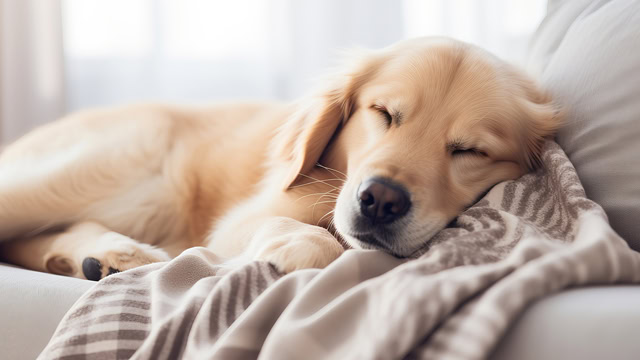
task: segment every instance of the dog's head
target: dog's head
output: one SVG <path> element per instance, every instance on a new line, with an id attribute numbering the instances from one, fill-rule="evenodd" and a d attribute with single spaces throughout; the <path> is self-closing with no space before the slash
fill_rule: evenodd
<path id="1" fill-rule="evenodd" d="M 483 50 L 464 43 L 442 38 L 422 38 L 404 42 L 380 51 L 362 55 L 324 91 L 294 117 L 281 134 L 281 153 L 288 159 L 289 173 L 283 185 L 287 188 L 319 162 L 343 171 L 347 176 L 336 203 L 334 222 L 338 233 L 353 247 L 378 248 L 399 256 L 409 256 L 493 185 L 502 181 L 517 178 L 539 165 L 542 140 L 553 133 L 561 123 L 558 109 L 526 76 Z"/>

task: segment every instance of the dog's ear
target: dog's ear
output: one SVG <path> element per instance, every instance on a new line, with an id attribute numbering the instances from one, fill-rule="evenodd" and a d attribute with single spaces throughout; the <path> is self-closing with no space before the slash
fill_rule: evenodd
<path id="1" fill-rule="evenodd" d="M 523 105 L 526 116 L 525 125 L 524 153 L 522 155 L 522 164 L 525 169 L 529 171 L 536 169 L 542 165 L 541 153 L 545 139 L 553 136 L 556 132 L 565 122 L 565 109 L 552 99 L 549 94 L 536 88 L 529 90 L 528 95 L 529 99 Z"/>
<path id="2" fill-rule="evenodd" d="M 274 139 L 274 151 L 276 158 L 286 163 L 288 169 L 283 181 L 282 185 L 285 190 L 295 183 L 300 175 L 312 169 L 320 158 L 333 136 L 348 119 L 354 110 L 356 97 L 361 86 L 369 80 L 378 67 L 379 61 L 371 54 L 360 53 L 355 57 L 351 57 L 352 62 L 346 71 L 337 74 L 329 78 L 328 85 L 314 95 L 298 104 L 295 112 L 279 130 Z"/>

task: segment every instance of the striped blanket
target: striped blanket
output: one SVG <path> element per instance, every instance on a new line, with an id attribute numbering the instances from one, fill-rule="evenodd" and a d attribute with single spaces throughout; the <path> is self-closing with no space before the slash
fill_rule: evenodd
<path id="1" fill-rule="evenodd" d="M 349 250 L 325 270 L 303 270 L 284 276 L 267 263 L 256 262 L 233 268 L 219 265 L 220 259 L 204 248 L 190 249 L 168 263 L 153 264 L 110 276 L 98 283 L 71 308 L 59 326 L 40 359 L 332 359 L 386 359 L 403 358 L 440 359 L 480 359 L 486 357 L 514 319 L 533 300 L 568 287 L 590 284 L 635 283 L 640 282 L 640 257 L 610 228 L 601 207 L 587 199 L 573 167 L 561 149 L 554 142 L 547 142 L 543 158 L 545 168 L 516 180 L 498 184 L 481 200 L 430 241 L 416 259 L 402 260 L 377 251 Z"/>

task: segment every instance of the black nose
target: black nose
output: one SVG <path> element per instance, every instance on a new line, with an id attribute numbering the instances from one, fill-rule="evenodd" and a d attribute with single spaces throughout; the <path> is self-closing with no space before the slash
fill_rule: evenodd
<path id="1" fill-rule="evenodd" d="M 403 216 L 407 213 L 411 206 L 409 195 L 405 189 L 388 179 L 382 178 L 371 178 L 361 183 L 358 189 L 357 194 L 361 213 L 375 223 L 389 223 Z"/>

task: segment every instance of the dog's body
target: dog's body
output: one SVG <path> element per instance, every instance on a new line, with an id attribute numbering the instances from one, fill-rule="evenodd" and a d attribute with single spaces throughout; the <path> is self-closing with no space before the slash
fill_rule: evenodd
<path id="1" fill-rule="evenodd" d="M 239 256 L 270 261 L 284 271 L 327 265 L 344 250 L 334 234 L 353 247 L 378 248 L 407 257 L 487 189 L 499 181 L 517 178 L 533 167 L 542 138 L 551 134 L 559 123 L 556 109 L 531 81 L 491 56 L 468 45 L 444 39 L 419 39 L 400 44 L 360 59 L 318 96 L 297 104 L 230 104 L 198 109 L 152 105 L 82 112 L 35 130 L 7 148 L 0 156 L 0 242 L 0 255 L 8 261 L 33 269 L 93 279 L 150 262 L 166 260 L 191 246 L 206 246 L 224 258 Z"/>

